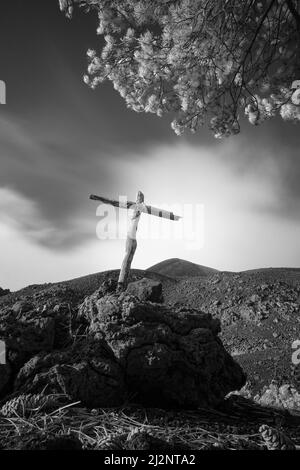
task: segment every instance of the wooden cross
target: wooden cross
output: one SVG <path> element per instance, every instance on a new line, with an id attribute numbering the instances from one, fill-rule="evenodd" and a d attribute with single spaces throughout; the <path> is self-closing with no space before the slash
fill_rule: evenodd
<path id="1" fill-rule="evenodd" d="M 127 201 L 126 203 L 94 195 L 90 195 L 90 199 L 100 201 L 103 203 L 112 205 L 116 207 L 127 209 L 132 209 L 132 213 L 130 220 L 129 228 L 127 234 L 125 256 L 121 268 L 118 281 L 118 290 L 124 290 L 127 286 L 128 278 L 132 261 L 137 247 L 136 234 L 141 213 L 145 213 L 159 217 L 165 218 L 176 221 L 182 217 L 176 215 L 172 212 L 154 207 L 149 205 L 145 205 L 144 200 L 144 194 L 140 191 L 137 192 L 136 202 Z"/>

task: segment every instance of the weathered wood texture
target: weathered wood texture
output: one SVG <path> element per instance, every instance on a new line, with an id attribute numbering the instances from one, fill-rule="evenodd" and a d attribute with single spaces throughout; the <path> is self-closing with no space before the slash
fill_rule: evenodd
<path id="1" fill-rule="evenodd" d="M 154 207 L 155 206 L 145 205 L 143 201 L 142 203 L 140 203 L 139 211 L 145 213 L 159 217 L 164 218 L 171 220 L 178 220 L 182 217 L 176 215 L 172 212 Z M 122 202 L 115 200 L 113 200 L 99 196 L 95 195 L 90 195 L 90 199 L 100 201 L 106 204 L 109 204 L 115 207 L 130 209 L 138 203 L 132 201 Z"/>
<path id="2" fill-rule="evenodd" d="M 129 273 L 134 254 L 137 246 L 136 235 L 137 230 L 141 212 L 138 208 L 140 204 L 144 203 L 144 195 L 140 190 L 137 195 L 136 203 L 132 205 L 133 209 L 133 212 L 130 219 L 129 227 L 127 235 L 125 252 L 125 256 L 122 264 L 118 281 L 118 289 L 121 290 L 127 287 Z"/>

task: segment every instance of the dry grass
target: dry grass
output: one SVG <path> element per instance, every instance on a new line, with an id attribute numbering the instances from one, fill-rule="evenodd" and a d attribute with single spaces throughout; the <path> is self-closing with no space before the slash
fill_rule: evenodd
<path id="1" fill-rule="evenodd" d="M 188 448 L 192 450 L 220 449 L 233 450 L 241 449 L 262 450 L 267 448 L 266 442 L 260 431 L 260 427 L 281 436 L 289 437 L 296 446 L 300 444 L 300 417 L 291 415 L 286 411 L 282 411 L 262 406 L 252 401 L 239 396 L 230 396 L 219 410 L 199 409 L 195 411 L 164 410 L 130 405 L 118 408 L 102 409 L 89 409 L 81 407 L 79 402 L 66 404 L 65 398 L 60 395 L 54 396 L 42 397 L 29 395 L 21 402 L 22 406 L 11 407 L 9 415 L 0 417 L 0 445 L 7 449 L 14 449 L 21 442 L 25 442 L 33 436 L 37 435 L 49 438 L 65 435 L 76 436 L 81 442 L 83 449 L 122 449 L 132 434 L 143 433 L 165 442 L 174 448 Z M 40 406 L 31 406 L 39 402 Z M 61 403 L 63 399 L 64 405 L 54 403 Z M 52 406 L 51 410 L 46 406 Z"/>
<path id="2" fill-rule="evenodd" d="M 215 411 L 199 410 L 195 412 L 177 412 L 130 407 L 126 408 L 90 410 L 79 407 L 77 403 L 72 403 L 46 413 L 41 409 L 31 410 L 30 415 L 16 413 L 9 417 L 0 417 L 0 442 L 5 443 L 5 448 L 13 449 L 17 441 L 25 440 L 34 434 L 41 434 L 49 437 L 68 434 L 77 436 L 85 449 L 104 449 L 106 443 L 111 441 L 118 442 L 119 448 L 122 448 L 122 443 L 130 433 L 142 431 L 165 441 L 176 447 L 185 446 L 195 450 L 210 449 L 264 449 L 265 445 L 258 430 L 259 425 L 239 425 L 238 420 L 233 416 L 229 417 L 220 412 Z"/>

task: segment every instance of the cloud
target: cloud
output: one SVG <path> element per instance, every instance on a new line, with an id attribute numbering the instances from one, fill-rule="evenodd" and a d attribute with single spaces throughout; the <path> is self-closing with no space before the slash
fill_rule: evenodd
<path id="1" fill-rule="evenodd" d="M 243 156 L 244 149 L 233 140 L 228 140 L 216 150 L 208 146 L 195 146 L 182 142 L 175 146 L 159 145 L 147 150 L 140 161 L 135 154 L 123 154 L 126 158 L 109 161 L 109 176 L 116 174 L 121 176 L 115 190 L 108 184 L 106 188 L 94 186 L 93 192 L 113 197 L 124 194 L 133 199 L 137 188 L 144 191 L 147 203 L 159 206 L 169 204 L 198 204 L 204 204 L 205 211 L 204 226 L 205 235 L 203 248 L 190 250 L 186 239 L 149 239 L 145 236 L 140 236 L 133 266 L 139 268 L 144 268 L 169 257 L 180 257 L 198 263 L 225 270 L 240 270 L 266 266 L 297 266 L 300 262 L 299 244 L 300 228 L 299 219 L 282 220 L 282 216 L 274 212 L 280 198 L 277 189 L 281 175 L 279 170 L 269 164 L 267 155 L 250 167 L 244 164 L 248 157 Z M 96 235 L 97 218 L 96 213 L 97 203 L 87 200 L 86 208 L 73 205 L 72 218 L 65 209 L 67 220 L 64 224 L 48 216 L 49 212 L 42 207 L 40 193 L 36 199 L 27 196 L 12 187 L 0 187 L 0 243 L 2 247 L 0 285 L 7 287 L 20 287 L 29 283 L 63 280 L 101 270 L 119 268 L 124 254 L 124 240 L 97 240 Z M 139 227 L 139 235 L 147 233 L 148 227 L 155 233 L 155 226 L 161 220 L 143 214 Z M 78 192 L 87 189 L 85 182 L 77 187 Z M 164 221 L 169 224 L 176 222 Z"/>
<path id="2" fill-rule="evenodd" d="M 61 231 L 57 231 L 51 224 L 49 221 L 44 218 L 36 202 L 9 188 L 0 188 L 0 217 L 1 223 L 11 228 L 15 231 L 19 233 L 21 237 L 30 239 L 34 242 L 42 244 L 46 243 L 48 245 L 53 246 L 57 246 L 63 243 L 65 236 Z"/>
<path id="3" fill-rule="evenodd" d="M 128 110 L 124 101 L 107 83 L 92 92 L 81 80 L 87 66 L 85 52 L 89 47 L 98 48 L 99 38 L 95 33 L 96 18 L 86 15 L 79 15 L 71 22 L 67 22 L 54 2 L 46 2 L 42 15 L 50 19 L 46 24 L 33 1 L 20 6 L 19 20 L 15 20 L 15 7 L 6 2 L 3 6 L 4 16 L 14 20 L 0 30 L 1 63 L 8 90 L 8 99 L 0 118 L 0 187 L 8 188 L 33 203 L 44 228 L 44 236 L 37 236 L 24 226 L 23 230 L 38 243 L 54 250 L 64 250 L 79 246 L 94 237 L 95 221 L 95 205 L 87 198 L 91 192 L 114 197 L 124 193 L 133 198 L 136 190 L 145 184 L 149 171 L 149 196 L 173 192 L 174 188 L 184 198 L 189 179 L 195 180 L 196 174 L 203 175 L 200 196 L 206 183 L 217 192 L 231 185 L 233 202 L 241 201 L 255 212 L 291 221 L 298 219 L 300 204 L 300 169 L 298 128 L 281 120 L 274 120 L 256 128 L 242 121 L 242 134 L 220 142 L 215 140 L 205 128 L 195 136 L 187 134 L 179 139 L 169 127 L 170 117 L 159 119 L 155 116 Z M 175 157 L 169 160 L 168 173 L 162 182 L 159 169 L 165 153 Z M 193 147 L 198 155 L 188 167 L 185 162 Z M 176 167 L 181 167 L 186 178 L 182 181 L 176 181 L 179 177 Z M 217 188 L 218 173 L 224 175 Z M 22 37 L 22 55 L 18 53 Z M 9 51 L 5 46 L 10 41 Z M 215 173 L 209 170 L 210 163 Z M 15 55 L 19 61 L 11 60 Z"/>
<path id="4" fill-rule="evenodd" d="M 29 127 L 15 120 L 0 118 L 0 136 L 2 144 L 0 186 L 5 193 L 1 206 L 10 224 L 14 219 L 26 237 L 50 249 L 57 250 L 71 249 L 95 238 L 95 220 L 96 205 L 88 199 L 90 193 L 94 193 L 114 198 L 124 194 L 133 199 L 138 189 L 145 190 L 150 199 L 164 198 L 163 202 L 168 203 L 168 195 L 176 195 L 178 203 L 187 202 L 192 188 L 194 197 L 211 205 L 213 200 L 225 201 L 223 194 L 227 194 L 227 203 L 245 210 L 272 215 L 280 219 L 297 219 L 300 199 L 299 188 L 296 182 L 300 164 L 292 151 L 283 155 L 283 144 L 278 142 L 276 150 L 273 145 L 263 144 L 260 132 L 256 141 L 246 136 L 241 136 L 210 145 L 191 140 L 174 138 L 172 143 L 158 143 L 146 146 L 141 154 L 140 148 L 123 147 L 122 151 L 112 144 L 110 149 L 97 151 L 85 141 L 80 145 L 72 140 L 71 134 L 66 131 L 56 133 L 56 138 L 52 135 L 53 129 L 49 133 L 47 143 L 43 134 L 33 138 L 34 127 Z"/>

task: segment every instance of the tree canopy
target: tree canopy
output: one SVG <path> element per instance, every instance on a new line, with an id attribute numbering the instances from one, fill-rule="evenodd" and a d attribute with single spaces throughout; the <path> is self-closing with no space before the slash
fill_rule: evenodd
<path id="1" fill-rule="evenodd" d="M 208 125 L 216 138 L 239 133 L 241 115 L 245 113 L 251 124 L 256 125 L 279 114 L 284 120 L 300 121 L 300 22 L 299 1 L 295 0 L 99 0 L 59 0 L 61 9 L 71 18 L 75 3 L 87 10 L 95 9 L 98 13 L 99 22 L 97 33 L 104 36 L 104 43 L 99 41 L 99 51 L 87 50 L 89 65 L 84 81 L 93 88 L 109 79 L 131 109 L 137 112 L 150 112 L 160 116 L 169 113 L 172 127 L 179 136 L 186 128 L 195 133 L 202 125 Z"/>

